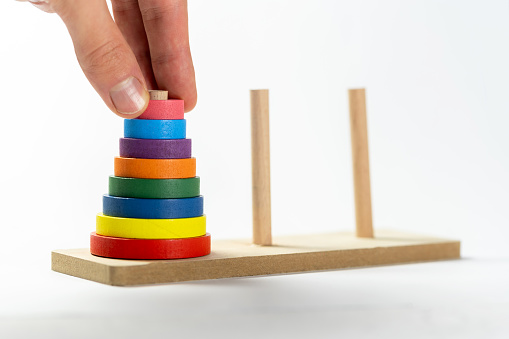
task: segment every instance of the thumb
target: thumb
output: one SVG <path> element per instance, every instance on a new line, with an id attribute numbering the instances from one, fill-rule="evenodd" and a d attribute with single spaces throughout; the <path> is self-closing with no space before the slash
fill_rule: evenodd
<path id="1" fill-rule="evenodd" d="M 142 114 L 148 105 L 149 95 L 141 70 L 132 51 L 114 22 L 109 12 L 105 0 L 51 0 L 51 7 L 63 20 L 72 38 L 78 61 L 87 78 L 109 108 L 118 115 L 124 118 L 134 118 Z"/>

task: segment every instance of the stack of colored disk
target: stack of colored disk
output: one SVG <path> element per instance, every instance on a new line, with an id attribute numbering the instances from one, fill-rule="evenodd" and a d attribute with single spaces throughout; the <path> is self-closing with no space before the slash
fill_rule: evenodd
<path id="1" fill-rule="evenodd" d="M 150 100 L 147 110 L 137 119 L 124 119 L 124 138 L 120 138 L 120 157 L 116 157 L 114 163 L 114 176 L 109 177 L 109 194 L 103 196 L 103 212 L 96 217 L 96 232 L 91 234 L 91 253 L 98 256 L 129 259 L 173 259 L 203 256 L 210 253 L 210 234 L 206 233 L 206 221 L 203 211 L 203 198 L 200 194 L 200 179 L 196 175 L 196 159 L 191 157 L 191 140 L 186 138 L 186 120 L 184 120 L 184 104 L 182 100 Z"/>

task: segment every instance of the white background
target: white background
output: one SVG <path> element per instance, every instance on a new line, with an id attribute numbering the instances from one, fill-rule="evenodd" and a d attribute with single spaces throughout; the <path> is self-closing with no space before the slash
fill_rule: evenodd
<path id="1" fill-rule="evenodd" d="M 107 185 L 122 132 L 122 120 L 109 112 L 79 70 L 68 34 L 57 16 L 45 14 L 26 4 L 3 0 L 0 6 L 0 91 L 1 107 L 0 200 L 0 337 L 76 337 L 105 336 L 137 338 L 149 335 L 207 337 L 338 337 L 346 335 L 368 338 L 410 337 L 471 338 L 508 338 L 509 327 L 502 322 L 509 318 L 509 195 L 509 99 L 509 1 L 486 1 L 284 1 L 280 0 L 226 1 L 189 0 L 191 42 L 200 99 L 195 110 L 186 116 L 205 196 L 209 232 L 216 238 L 250 237 L 251 224 L 249 88 L 270 88 L 273 235 L 353 230 L 354 221 L 347 88 L 367 87 L 374 223 L 379 227 L 461 239 L 463 260 L 459 261 L 285 276 L 202 282 L 138 288 L 114 288 L 50 272 L 50 253 L 52 249 L 86 247 Z"/>

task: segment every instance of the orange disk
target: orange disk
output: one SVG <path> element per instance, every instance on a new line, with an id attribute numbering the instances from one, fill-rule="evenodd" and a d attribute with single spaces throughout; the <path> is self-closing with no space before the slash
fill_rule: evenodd
<path id="1" fill-rule="evenodd" d="M 115 157 L 114 162 L 114 174 L 118 177 L 152 179 L 169 179 L 192 178 L 196 176 L 196 158 L 174 159 L 151 159 L 131 158 Z"/>

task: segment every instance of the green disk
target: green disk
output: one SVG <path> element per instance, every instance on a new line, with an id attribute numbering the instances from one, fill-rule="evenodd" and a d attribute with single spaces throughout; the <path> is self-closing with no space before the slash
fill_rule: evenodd
<path id="1" fill-rule="evenodd" d="M 113 196 L 135 198 L 162 199 L 172 199 L 196 197 L 200 195 L 200 178 L 198 177 L 179 179 L 150 179 L 130 178 L 111 176 L 109 178 L 109 195 Z"/>

